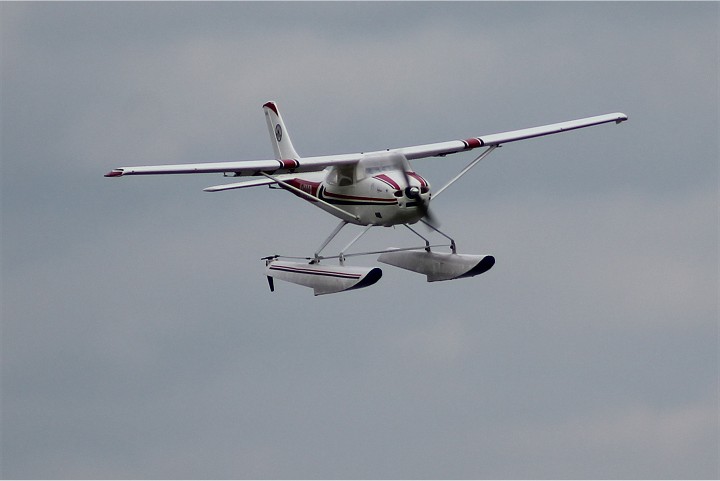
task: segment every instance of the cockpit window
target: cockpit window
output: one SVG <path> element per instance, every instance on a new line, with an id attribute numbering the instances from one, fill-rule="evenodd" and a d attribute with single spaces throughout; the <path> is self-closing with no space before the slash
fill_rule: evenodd
<path id="1" fill-rule="evenodd" d="M 365 173 L 369 176 L 373 176 L 385 172 L 394 170 L 394 166 L 390 164 L 380 165 L 369 166 L 365 168 Z"/>

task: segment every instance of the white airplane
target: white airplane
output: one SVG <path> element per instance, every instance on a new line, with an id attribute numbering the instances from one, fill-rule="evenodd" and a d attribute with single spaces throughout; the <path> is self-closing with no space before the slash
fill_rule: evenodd
<path id="1" fill-rule="evenodd" d="M 466 139 L 371 152 L 301 158 L 295 150 L 276 103 L 268 102 L 263 106 L 275 156 L 274 160 L 262 160 L 127 167 L 115 168 L 104 176 L 111 177 L 135 175 L 221 173 L 227 177 L 256 177 L 252 180 L 209 187 L 205 191 L 216 192 L 264 185 L 287 190 L 340 219 L 340 223 L 311 257 L 269 256 L 264 258 L 270 290 L 274 291 L 274 278 L 313 288 L 315 296 L 366 287 L 378 281 L 382 274 L 381 269 L 345 265 L 346 258 L 355 255 L 381 254 L 377 261 L 426 275 L 428 282 L 471 277 L 488 271 L 495 263 L 494 256 L 458 254 L 454 240 L 438 229 L 429 209 L 430 202 L 502 144 L 613 122 L 620 123 L 628 119 L 624 113 L 615 113 Z M 430 184 L 411 167 L 410 160 L 432 157 L 439 157 L 484 147 L 480 154 L 443 187 L 432 194 Z M 371 227 L 403 225 L 425 241 L 421 247 L 393 248 L 380 251 L 345 254 Z M 321 252 L 348 223 L 367 227 L 336 255 L 322 257 Z M 447 239 L 449 244 L 433 245 L 410 225 L 420 222 Z M 326 265 L 325 259 L 338 259 L 337 265 Z M 431 249 L 449 247 L 450 252 L 438 252 Z"/>

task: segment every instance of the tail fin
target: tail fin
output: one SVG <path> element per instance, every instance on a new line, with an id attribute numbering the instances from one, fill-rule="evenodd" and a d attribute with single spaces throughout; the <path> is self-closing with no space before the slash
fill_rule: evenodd
<path id="1" fill-rule="evenodd" d="M 273 102 L 268 102 L 263 106 L 274 152 L 277 160 L 299 159 L 300 158 L 293 146 L 290 138 L 276 104 Z"/>

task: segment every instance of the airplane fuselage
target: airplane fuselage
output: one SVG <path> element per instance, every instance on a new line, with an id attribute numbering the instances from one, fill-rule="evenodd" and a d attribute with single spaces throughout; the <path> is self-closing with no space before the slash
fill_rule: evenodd
<path id="1" fill-rule="evenodd" d="M 405 161 L 401 164 L 406 168 L 405 173 L 397 168 L 397 159 L 384 158 L 359 163 L 351 168 L 331 167 L 322 172 L 302 174 L 285 182 L 319 200 L 315 205 L 339 218 L 338 211 L 325 204 L 330 204 L 356 217 L 357 220 L 349 222 L 361 225 L 391 226 L 401 224 L 413 224 L 419 221 L 426 213 L 422 206 L 429 203 L 431 196 L 430 185 L 424 178 L 411 170 Z"/>

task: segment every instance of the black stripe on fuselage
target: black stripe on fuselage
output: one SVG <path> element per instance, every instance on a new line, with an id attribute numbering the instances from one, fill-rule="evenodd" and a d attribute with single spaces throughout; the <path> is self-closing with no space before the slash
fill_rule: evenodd
<path id="1" fill-rule="evenodd" d="M 328 197 L 324 195 L 325 189 L 322 185 L 318 190 L 318 198 L 332 205 L 354 205 L 358 206 L 363 205 L 372 205 L 376 206 L 381 205 L 386 206 L 397 205 L 397 200 L 393 199 L 388 199 L 384 201 L 374 201 L 360 198 L 356 199 L 351 198 L 343 199 L 339 199 L 332 197 Z"/>

